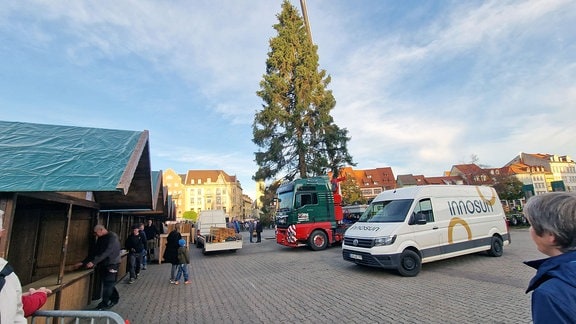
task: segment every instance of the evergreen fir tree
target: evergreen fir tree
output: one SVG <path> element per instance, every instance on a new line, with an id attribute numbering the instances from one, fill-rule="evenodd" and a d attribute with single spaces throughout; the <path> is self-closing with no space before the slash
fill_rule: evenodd
<path id="1" fill-rule="evenodd" d="M 345 165 L 354 165 L 347 149 L 347 130 L 338 127 L 330 114 L 336 103 L 331 91 L 326 89 L 331 79 L 324 69 L 319 71 L 318 62 L 317 47 L 312 44 L 303 20 L 294 6 L 285 0 L 282 5 L 282 12 L 277 16 L 279 22 L 273 26 L 278 35 L 270 40 L 270 49 L 266 63 L 266 71 L 260 84 L 260 90 L 256 93 L 264 102 L 262 110 L 256 113 L 253 125 L 253 142 L 261 148 L 255 154 L 255 160 L 259 167 L 254 178 L 264 180 L 280 176 L 286 180 L 326 174 L 330 169 L 337 178 L 339 169 Z"/>

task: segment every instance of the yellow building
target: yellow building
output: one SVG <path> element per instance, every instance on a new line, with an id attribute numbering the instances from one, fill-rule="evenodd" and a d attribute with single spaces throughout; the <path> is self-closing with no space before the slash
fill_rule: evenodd
<path id="1" fill-rule="evenodd" d="M 177 174 L 173 169 L 167 169 L 163 174 L 164 183 L 168 190 L 168 194 L 172 197 L 176 210 L 177 219 L 182 219 L 184 211 L 194 211 L 198 213 L 203 210 L 224 210 L 227 215 L 231 218 L 236 217 L 241 220 L 246 214 L 245 207 L 245 198 L 243 194 L 241 185 L 236 176 L 231 176 L 222 170 L 188 170 L 186 174 Z"/>

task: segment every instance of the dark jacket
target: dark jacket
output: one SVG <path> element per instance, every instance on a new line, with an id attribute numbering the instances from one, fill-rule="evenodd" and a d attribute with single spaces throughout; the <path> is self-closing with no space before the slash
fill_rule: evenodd
<path id="1" fill-rule="evenodd" d="M 539 260 L 524 262 L 537 270 L 536 275 L 532 278 L 528 287 L 526 293 L 533 291 L 532 296 L 532 316 L 534 324 L 543 323 L 576 323 L 576 251 L 575 251 L 548 258 Z"/>
<path id="2" fill-rule="evenodd" d="M 140 234 L 138 235 L 134 235 L 132 234 L 126 239 L 125 244 L 125 249 L 130 253 L 140 253 L 144 249 L 143 238 Z"/>
<path id="3" fill-rule="evenodd" d="M 98 238 L 92 253 L 82 262 L 85 264 L 91 262 L 99 266 L 106 266 L 120 263 L 120 242 L 117 235 L 113 232 L 108 231 L 108 233 Z"/>
<path id="4" fill-rule="evenodd" d="M 187 248 L 183 246 L 180 246 L 178 249 L 178 256 L 179 264 L 189 264 L 190 262 Z"/>
<path id="5" fill-rule="evenodd" d="M 259 221 L 258 220 L 255 227 L 255 231 L 258 233 L 262 232 L 263 230 L 262 223 Z"/>
<path id="6" fill-rule="evenodd" d="M 167 238 L 166 248 L 163 255 L 164 261 L 173 264 L 179 264 L 178 257 L 178 251 L 179 245 L 178 241 L 182 238 L 181 234 L 176 230 L 172 230 L 169 234 Z"/>
<path id="7" fill-rule="evenodd" d="M 145 225 L 144 230 L 147 240 L 152 240 L 161 233 L 159 231 L 153 223 L 151 226 L 146 226 Z"/>

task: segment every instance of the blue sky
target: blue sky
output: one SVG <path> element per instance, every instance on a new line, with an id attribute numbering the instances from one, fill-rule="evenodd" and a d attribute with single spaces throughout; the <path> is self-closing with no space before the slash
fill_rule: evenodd
<path id="1" fill-rule="evenodd" d="M 576 75 L 576 1 L 565 0 L 503 1 L 457 1 L 307 0 L 313 40 L 318 47 L 321 67 L 333 77 L 329 87 L 338 102 L 333 112 L 336 123 L 350 132 L 349 150 L 359 169 L 391 167 L 395 175 L 411 173 L 437 177 L 454 164 L 468 163 L 474 153 L 482 164 L 500 168 L 520 152 L 568 155 L 576 159 L 575 141 Z M 239 178 L 246 194 L 254 197 L 255 185 L 250 178 L 256 170 L 251 128 L 255 111 L 261 109 L 262 101 L 255 95 L 265 70 L 269 38 L 276 36 L 272 27 L 281 8 L 282 0 L 139 1 L 32 1 L 5 1 L 0 8 L 0 108 L 1 120 L 131 130 L 149 130 L 153 170 L 221 169 Z M 300 1 L 292 0 L 293 5 L 300 10 Z"/>

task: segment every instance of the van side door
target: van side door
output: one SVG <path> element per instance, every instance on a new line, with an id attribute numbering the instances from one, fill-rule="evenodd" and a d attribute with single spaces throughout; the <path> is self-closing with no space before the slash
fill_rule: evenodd
<path id="1" fill-rule="evenodd" d="M 431 201 L 431 198 L 423 198 L 418 201 L 415 206 L 409 224 L 413 233 L 414 239 L 420 247 L 423 258 L 434 256 L 440 254 L 441 250 L 440 246 L 441 242 L 441 232 L 435 219 Z"/>

